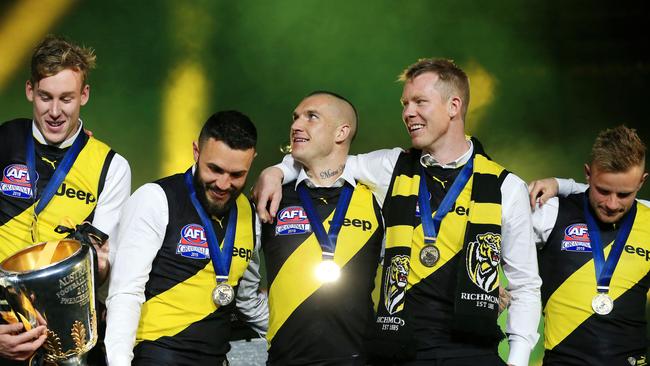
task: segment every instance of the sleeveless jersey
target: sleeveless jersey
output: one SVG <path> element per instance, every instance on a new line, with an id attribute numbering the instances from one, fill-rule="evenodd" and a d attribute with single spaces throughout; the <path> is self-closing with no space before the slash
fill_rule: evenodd
<path id="1" fill-rule="evenodd" d="M 295 182 L 283 185 L 283 197 L 274 223 L 263 225 L 263 250 L 266 261 L 269 286 L 270 323 L 267 338 L 269 342 L 269 365 L 345 365 L 363 362 L 363 335 L 373 314 L 371 294 L 378 265 L 383 235 L 383 226 L 379 207 L 369 189 L 363 185 L 356 185 L 336 245 L 334 260 L 341 268 L 341 277 L 334 283 L 323 283 L 317 279 L 314 272 L 317 264 L 321 262 L 322 250 L 317 240 L 295 189 Z M 309 188 L 309 194 L 327 232 L 342 188 Z"/>
<path id="2" fill-rule="evenodd" d="M 155 258 L 145 288 L 145 302 L 142 306 L 134 351 L 136 359 L 142 350 L 157 349 L 165 350 L 163 357 L 177 357 L 179 365 L 208 360 L 221 361 L 229 350 L 230 318 L 235 305 L 235 300 L 226 306 L 218 307 L 213 303 L 211 294 L 216 285 L 216 275 L 209 253 L 206 233 L 200 218 L 190 199 L 181 173 L 157 181 L 166 194 L 169 211 L 169 220 L 162 245 Z M 239 195 L 236 201 L 237 213 L 236 230 L 228 283 L 237 290 L 237 286 L 249 263 L 255 246 L 254 218 L 252 205 L 244 195 Z M 221 226 L 213 219 L 212 223 L 219 240 L 223 240 L 227 216 Z"/>
<path id="3" fill-rule="evenodd" d="M 26 164 L 26 138 L 32 134 L 32 121 L 25 119 L 17 119 L 3 124 L 0 128 L 0 167 L 2 174 L 0 187 L 0 262 L 14 253 L 34 243 L 32 236 L 35 202 Z M 38 242 L 65 238 L 66 234 L 59 234 L 54 231 L 64 217 L 69 217 L 75 225 L 85 221 L 92 221 L 98 197 L 102 191 L 109 165 L 115 153 L 107 145 L 96 139 L 84 135 L 85 144 L 61 185 L 56 189 L 56 193 L 44 210 L 40 213 L 35 227 Z M 47 145 L 43 145 L 35 141 L 36 159 L 36 178 L 37 191 L 41 192 L 48 182 L 67 150 Z"/>
<path id="4" fill-rule="evenodd" d="M 646 298 L 650 284 L 650 208 L 637 203 L 637 212 L 632 229 L 611 280 L 609 294 L 614 301 L 613 311 L 606 315 L 595 314 L 590 304 L 596 293 L 596 282 L 594 262 L 583 209 L 583 201 L 586 196 L 582 193 L 559 199 L 558 217 L 545 245 L 538 253 L 539 269 L 543 282 L 541 290 L 545 325 L 544 333 L 546 350 L 543 364 L 572 365 L 645 365 L 646 349 Z M 618 226 L 601 224 L 600 231 L 606 259 L 618 231 Z"/>

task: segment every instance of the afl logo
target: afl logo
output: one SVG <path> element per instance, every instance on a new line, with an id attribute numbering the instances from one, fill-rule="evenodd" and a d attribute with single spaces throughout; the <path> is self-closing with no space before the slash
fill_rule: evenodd
<path id="1" fill-rule="evenodd" d="M 31 186 L 31 181 L 27 166 L 22 164 L 13 164 L 4 168 L 1 182 L 0 183 L 0 190 L 4 195 L 17 198 L 25 199 L 29 199 L 33 197 L 33 194 Z M 34 183 L 38 182 L 38 172 L 35 175 Z"/>
<path id="2" fill-rule="evenodd" d="M 180 240 L 177 246 L 176 254 L 180 254 L 181 256 L 193 259 L 206 259 L 210 258 L 208 245 L 204 229 L 201 225 L 195 224 L 188 224 L 181 229 Z"/>
<path id="3" fill-rule="evenodd" d="M 576 224 L 572 224 L 565 228 L 564 232 L 564 236 L 563 240 L 561 244 L 561 250 L 565 251 L 584 252 L 591 252 L 591 248 L 587 225 L 583 223 Z"/>
<path id="4" fill-rule="evenodd" d="M 275 230 L 275 235 L 291 235 L 302 234 L 311 232 L 311 227 L 304 209 L 300 206 L 291 206 L 283 209 L 277 214 L 277 224 Z"/>

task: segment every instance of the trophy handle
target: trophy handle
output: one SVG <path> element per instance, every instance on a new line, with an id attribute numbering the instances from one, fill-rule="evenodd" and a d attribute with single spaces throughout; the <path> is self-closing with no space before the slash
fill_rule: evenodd
<path id="1" fill-rule="evenodd" d="M 0 274 L 0 287 L 2 299 L 0 297 L 0 315 L 6 322 L 11 324 L 19 322 L 23 324 L 26 331 L 30 330 L 37 326 L 39 315 L 33 305 L 31 300 L 23 290 L 16 288 L 11 280 L 9 275 Z"/>
<path id="2" fill-rule="evenodd" d="M 16 323 L 19 321 L 12 308 L 7 300 L 7 296 L 8 288 L 10 285 L 6 275 L 0 272 L 0 316 L 6 323 L 11 324 Z"/>
<path id="3" fill-rule="evenodd" d="M 78 240 L 83 245 L 89 247 L 92 253 L 91 258 L 95 283 L 99 283 L 99 273 L 97 252 L 93 244 L 101 246 L 108 240 L 109 236 L 86 221 L 79 225 L 77 225 L 73 228 L 60 225 L 55 228 L 56 233 L 68 233 L 68 237 Z"/>
<path id="4" fill-rule="evenodd" d="M 87 242 L 82 242 L 82 245 L 84 245 L 88 246 L 92 254 L 90 257 L 92 269 L 93 269 L 93 277 L 95 284 L 99 284 L 99 278 L 98 257 L 97 252 L 94 246 L 95 245 L 93 245 Z"/>

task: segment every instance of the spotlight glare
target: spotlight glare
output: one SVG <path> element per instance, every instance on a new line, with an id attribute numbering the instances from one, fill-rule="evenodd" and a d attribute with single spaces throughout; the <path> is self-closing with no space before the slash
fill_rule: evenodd
<path id="1" fill-rule="evenodd" d="M 334 282 L 338 280 L 340 276 L 340 269 L 338 265 L 332 260 L 327 259 L 320 262 L 317 266 L 315 272 L 318 279 L 323 282 Z"/>

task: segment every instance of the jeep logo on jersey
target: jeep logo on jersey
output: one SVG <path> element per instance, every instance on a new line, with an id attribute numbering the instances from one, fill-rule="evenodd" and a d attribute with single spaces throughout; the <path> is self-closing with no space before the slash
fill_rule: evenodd
<path id="1" fill-rule="evenodd" d="M 466 215 L 469 216 L 469 208 L 459 205 L 457 206 L 455 202 L 450 209 L 448 213 L 454 213 L 460 216 Z M 419 204 L 419 199 L 417 203 L 416 201 L 415 216 L 417 217 L 421 217 L 420 209 Z M 429 199 L 431 199 L 431 194 L 429 194 Z"/>
<path id="2" fill-rule="evenodd" d="M 17 198 L 26 199 L 31 199 L 33 196 L 30 179 L 27 166 L 20 164 L 13 164 L 4 168 L 3 173 L 2 180 L 0 183 L 0 190 L 4 195 Z M 34 182 L 36 183 L 39 177 L 36 171 Z"/>
<path id="3" fill-rule="evenodd" d="M 275 230 L 275 235 L 290 235 L 303 234 L 311 232 L 311 227 L 308 218 L 302 206 L 291 206 L 283 209 L 277 214 L 277 222 Z"/>
<path id="4" fill-rule="evenodd" d="M 354 226 L 352 227 L 362 228 L 362 231 L 365 231 L 372 230 L 372 224 L 370 221 L 353 218 L 354 219 L 345 218 L 342 224 L 342 226 Z M 331 225 L 332 221 L 331 220 L 327 222 Z"/>
<path id="5" fill-rule="evenodd" d="M 202 226 L 197 224 L 188 224 L 181 229 L 180 236 L 180 240 L 177 246 L 176 253 L 181 255 L 181 256 L 193 259 L 206 259 L 210 258 L 206 236 Z"/>
<path id="6" fill-rule="evenodd" d="M 630 254 L 635 254 L 641 258 L 645 258 L 645 262 L 650 261 L 650 250 L 642 248 L 643 247 L 634 247 L 636 246 L 626 244 L 624 247 L 625 252 L 629 253 Z"/>
<path id="7" fill-rule="evenodd" d="M 76 190 L 72 187 L 68 187 L 64 181 L 59 187 L 56 193 L 56 195 L 60 196 L 64 196 L 70 198 L 75 198 L 81 201 L 85 201 L 86 205 L 96 202 L 96 199 L 93 194 L 80 190 Z"/>
<path id="8" fill-rule="evenodd" d="M 564 237 L 561 246 L 561 251 L 584 252 L 591 252 L 591 248 L 587 225 L 583 223 L 579 223 L 573 224 L 565 228 L 564 233 Z"/>

